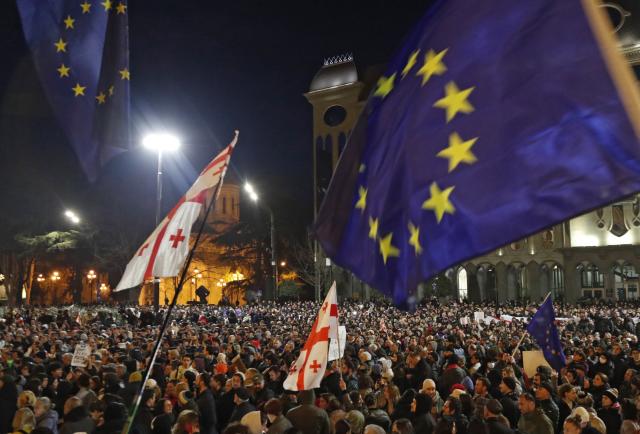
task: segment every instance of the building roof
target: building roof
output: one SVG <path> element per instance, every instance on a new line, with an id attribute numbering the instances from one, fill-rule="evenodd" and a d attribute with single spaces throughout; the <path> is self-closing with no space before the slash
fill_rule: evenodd
<path id="1" fill-rule="evenodd" d="M 310 91 L 316 91 L 353 83 L 358 82 L 358 76 L 356 66 L 352 55 L 348 54 L 325 59 L 324 64 L 314 77 L 310 86 Z"/>

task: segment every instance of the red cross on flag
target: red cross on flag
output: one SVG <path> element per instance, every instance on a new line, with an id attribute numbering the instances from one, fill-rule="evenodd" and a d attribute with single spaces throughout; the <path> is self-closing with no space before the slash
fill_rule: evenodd
<path id="1" fill-rule="evenodd" d="M 233 150 L 238 138 L 238 130 L 229 145 L 206 166 L 188 191 L 136 251 L 133 257 L 127 265 L 126 269 L 115 291 L 125 290 L 137 286 L 154 277 L 173 277 L 178 275 L 188 254 L 191 229 L 193 224 L 199 216 L 205 202 L 223 180 Z"/>
<path id="2" fill-rule="evenodd" d="M 296 391 L 313 389 L 319 387 L 325 372 L 327 364 L 329 345 L 329 338 L 338 339 L 338 311 L 336 289 L 336 283 L 334 282 L 325 299 L 311 330 L 310 334 L 295 363 L 291 365 L 288 376 L 284 383 L 284 389 Z"/>

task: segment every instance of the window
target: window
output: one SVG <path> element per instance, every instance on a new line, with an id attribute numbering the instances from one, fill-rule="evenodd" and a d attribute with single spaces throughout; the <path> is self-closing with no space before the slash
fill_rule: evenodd
<path id="1" fill-rule="evenodd" d="M 585 265 L 587 266 L 581 265 L 577 267 L 581 272 L 581 286 L 584 288 L 604 288 L 604 275 L 599 271 L 598 267 L 592 264 Z"/>
<path id="2" fill-rule="evenodd" d="M 236 214 L 236 210 L 235 197 L 232 197 L 231 200 L 231 214 L 234 215 Z"/>
<path id="3" fill-rule="evenodd" d="M 226 214 L 226 197 L 223 197 L 222 200 L 222 213 L 225 214 Z"/>
<path id="4" fill-rule="evenodd" d="M 334 127 L 339 125 L 346 119 L 347 111 L 341 106 L 335 105 L 328 108 L 324 114 L 324 120 L 327 125 Z"/>
<path id="5" fill-rule="evenodd" d="M 457 275 L 458 288 L 459 292 L 459 297 L 462 301 L 468 298 L 468 290 L 467 273 L 464 268 L 460 268 Z"/>
<path id="6" fill-rule="evenodd" d="M 552 294 L 555 298 L 556 297 L 561 294 L 564 294 L 564 272 L 562 268 L 556 264 L 551 269 L 551 277 L 550 281 Z"/>

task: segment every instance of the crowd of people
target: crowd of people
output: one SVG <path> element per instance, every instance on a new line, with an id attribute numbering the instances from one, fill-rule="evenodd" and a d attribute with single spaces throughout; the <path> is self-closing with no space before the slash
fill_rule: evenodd
<path id="1" fill-rule="evenodd" d="M 262 303 L 239 307 L 193 306 L 176 308 L 147 382 L 142 386 L 164 314 L 145 307 L 5 308 L 0 319 L 0 433 L 47 434 L 113 434 L 128 431 L 135 434 L 285 434 L 342 434 L 519 433 L 523 434 L 640 433 L 640 304 L 625 304 L 588 306 L 556 305 L 557 322 L 568 364 L 558 372 L 541 363 L 529 376 L 523 368 L 523 351 L 539 349 L 533 339 L 523 332 L 537 305 L 496 306 L 467 303 L 424 303 L 414 312 L 404 312 L 382 302 L 344 302 L 339 305 L 340 324 L 346 326 L 347 338 L 343 358 L 329 363 L 319 389 L 296 392 L 283 389 L 283 382 L 306 339 L 320 305 L 312 302 Z M 75 350 L 80 347 L 90 349 L 82 355 Z M 140 392 L 140 406 L 132 416 Z"/>

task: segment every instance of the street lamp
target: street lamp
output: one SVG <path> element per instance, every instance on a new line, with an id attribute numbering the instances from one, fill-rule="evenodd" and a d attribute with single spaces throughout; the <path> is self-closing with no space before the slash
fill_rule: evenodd
<path id="1" fill-rule="evenodd" d="M 38 283 L 39 282 L 40 284 L 46 280 L 46 279 L 41 272 L 40 275 L 39 273 L 36 279 Z"/>
<path id="2" fill-rule="evenodd" d="M 285 267 L 286 265 L 286 261 L 281 261 L 280 264 L 281 267 Z"/>
<path id="3" fill-rule="evenodd" d="M 78 224 L 80 223 L 80 219 L 79 217 L 74 211 L 70 210 L 66 210 L 64 214 L 73 224 Z"/>
<path id="4" fill-rule="evenodd" d="M 99 291 L 97 295 L 98 299 L 98 303 L 100 300 L 100 294 L 102 293 L 106 295 L 106 294 L 108 290 L 108 285 L 104 283 L 101 283 L 99 289 Z"/>
<path id="5" fill-rule="evenodd" d="M 89 270 L 88 274 L 86 276 L 89 282 L 90 294 L 90 302 L 94 301 L 93 300 L 93 291 L 92 284 L 94 280 L 95 280 L 97 276 L 94 271 L 95 270 Z"/>
<path id="6" fill-rule="evenodd" d="M 270 207 L 264 204 L 261 205 L 269 212 L 270 218 L 270 227 L 271 249 L 271 263 L 273 271 L 273 279 L 274 297 L 277 299 L 278 286 L 277 288 L 278 275 L 276 249 L 275 234 L 274 215 Z M 245 191 L 247 192 L 250 198 L 254 203 L 258 203 L 259 198 L 257 193 L 249 182 L 246 182 L 244 186 Z"/>
<path id="7" fill-rule="evenodd" d="M 170 134 L 164 133 L 148 134 L 143 140 L 143 146 L 149 149 L 156 151 L 158 156 L 157 165 L 156 213 L 155 217 L 156 227 L 160 222 L 161 203 L 162 201 L 162 156 L 163 152 L 169 152 L 176 151 L 180 146 L 180 142 L 178 138 Z M 160 280 L 154 277 L 153 302 L 156 312 L 159 308 L 159 300 L 160 296 L 159 292 Z"/>

